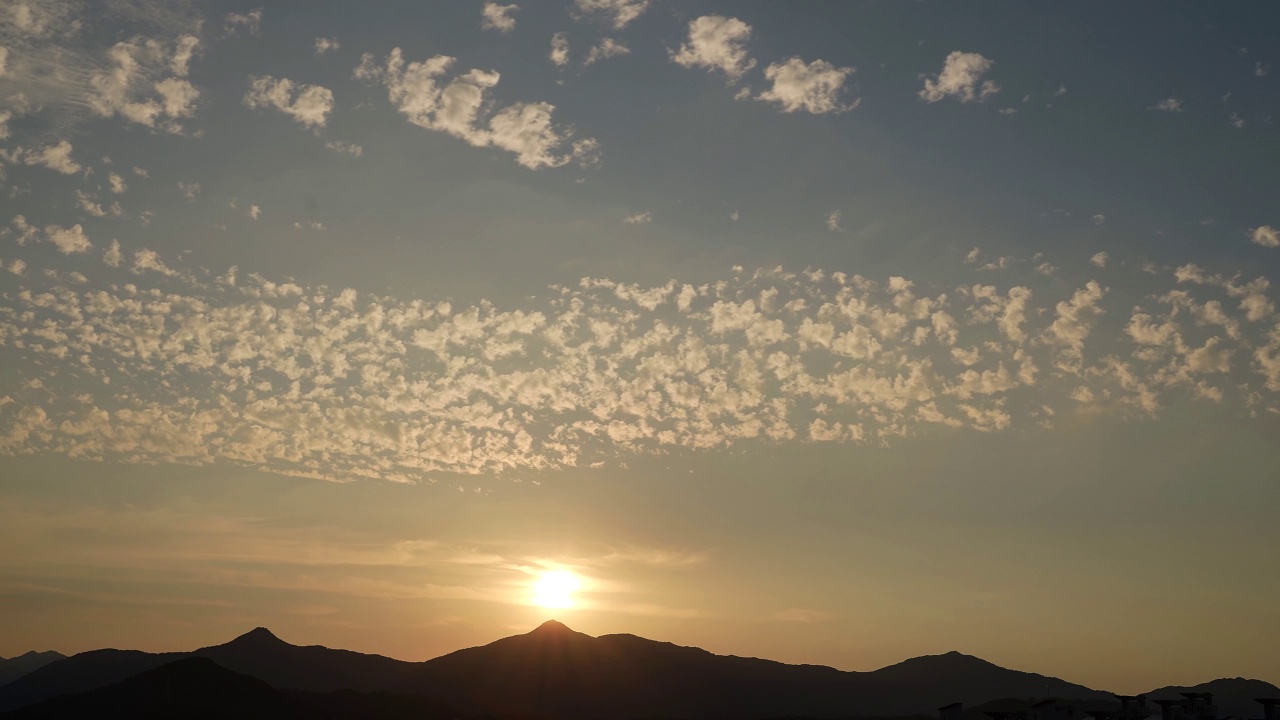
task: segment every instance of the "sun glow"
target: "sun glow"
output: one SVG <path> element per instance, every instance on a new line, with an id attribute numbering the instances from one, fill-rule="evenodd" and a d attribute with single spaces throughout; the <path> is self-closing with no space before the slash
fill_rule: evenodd
<path id="1" fill-rule="evenodd" d="M 533 603 L 539 606 L 547 608 L 569 608 L 575 605 L 572 595 L 580 586 L 580 581 L 573 573 L 566 571 L 551 571 L 541 575 L 534 586 Z"/>

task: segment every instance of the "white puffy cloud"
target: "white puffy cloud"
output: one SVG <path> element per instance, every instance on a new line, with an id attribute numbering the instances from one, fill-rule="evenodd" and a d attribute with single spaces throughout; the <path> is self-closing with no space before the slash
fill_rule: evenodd
<path id="1" fill-rule="evenodd" d="M 334 105 L 333 92 L 329 89 L 321 86 L 295 82 L 286 78 L 275 78 L 269 75 L 249 77 L 250 89 L 243 98 L 243 104 L 252 109 L 267 107 L 277 109 L 308 128 L 321 129 L 325 127 L 328 116 Z"/>
<path id="2" fill-rule="evenodd" d="M 946 57 L 942 71 L 935 78 L 925 78 L 923 89 L 918 92 L 918 96 L 931 104 L 950 97 L 964 103 L 976 101 L 981 102 L 1000 91 L 1000 87 L 992 81 L 982 79 L 994 62 L 980 54 L 953 51 Z"/>
<path id="3" fill-rule="evenodd" d="M 584 63 L 586 65 L 590 65 L 600 60 L 627 54 L 631 52 L 627 46 L 618 41 L 611 38 L 604 38 L 597 44 L 590 49 Z"/>
<path id="4" fill-rule="evenodd" d="M 384 65 L 378 65 L 370 54 L 366 54 L 354 73 L 357 78 L 370 82 L 381 82 L 387 87 L 389 100 L 411 123 L 427 129 L 444 132 L 478 147 L 491 146 L 514 153 L 519 164 L 530 169 L 561 166 L 598 153 L 598 143 L 589 137 L 571 143 L 572 128 L 556 126 L 552 120 L 554 106 L 545 102 L 517 102 L 493 112 L 485 123 L 483 116 L 489 103 L 488 91 L 499 83 L 500 73 L 473 69 L 456 76 L 445 85 L 441 79 L 454 63 L 456 58 L 439 55 L 420 62 L 405 62 L 400 48 L 393 48 Z M 570 147 L 569 152 L 561 150 L 567 143 Z"/>
<path id="5" fill-rule="evenodd" d="M 856 70 L 851 67 L 837 67 L 824 60 L 816 60 L 807 64 L 798 57 L 792 57 L 780 63 L 769 64 L 764 73 L 773 86 L 758 95 L 754 99 L 777 104 L 784 113 L 803 111 L 815 114 L 843 112 L 856 107 L 858 101 L 842 102 L 841 97 L 846 79 Z"/>
<path id="6" fill-rule="evenodd" d="M 120 116 L 131 122 L 175 133 L 183 132 L 184 126 L 178 121 L 193 116 L 200 92 L 186 77 L 191 59 L 199 40 L 193 35 L 183 35 L 171 44 L 152 39 L 136 38 L 116 43 L 108 51 L 108 68 L 93 71 L 88 80 L 91 91 L 85 100 L 92 112 L 105 117 Z"/>
<path id="7" fill-rule="evenodd" d="M 103 254 L 103 263 L 111 267 L 120 267 L 123 260 L 123 254 L 118 240 L 113 239 L 108 247 Z"/>
<path id="8" fill-rule="evenodd" d="M 114 172 L 110 172 L 108 175 L 108 179 L 110 190 L 113 194 L 123 194 L 127 189 L 127 185 L 122 176 Z"/>
<path id="9" fill-rule="evenodd" d="M 644 13 L 649 7 L 649 0 L 575 0 L 575 8 L 580 15 L 589 19 L 597 18 L 606 22 L 615 29 L 620 30 Z"/>
<path id="10" fill-rule="evenodd" d="M 67 229 L 57 225 L 49 225 L 44 228 L 47 242 L 52 243 L 61 253 L 68 255 L 86 252 L 92 248 L 92 244 L 80 224 L 76 224 Z"/>
<path id="11" fill-rule="evenodd" d="M 1090 264 L 1100 268 L 1106 268 L 1109 258 L 1109 254 L 1104 251 L 1100 251 L 1092 256 L 1090 259 Z"/>
<path id="12" fill-rule="evenodd" d="M 686 68 L 702 68 L 721 71 L 732 81 L 736 81 L 757 64 L 748 55 L 744 45 L 751 38 L 752 28 L 738 18 L 710 15 L 699 17 L 689 23 L 687 40 L 678 51 L 671 51 L 670 56 L 673 62 Z"/>
<path id="13" fill-rule="evenodd" d="M 260 206 L 255 204 L 251 204 L 248 209 L 247 213 L 251 220 L 258 220 L 261 214 L 261 210 Z"/>
<path id="14" fill-rule="evenodd" d="M 550 60 L 557 66 L 565 66 L 569 61 L 569 45 L 566 32 L 558 32 L 552 35 L 551 43 Z"/>
<path id="15" fill-rule="evenodd" d="M 262 8 L 258 8 L 243 13 L 237 12 L 231 12 L 224 16 L 224 34 L 229 37 L 233 37 L 242 32 L 252 35 L 258 35 L 263 14 Z"/>
<path id="16" fill-rule="evenodd" d="M 1089 281 L 1084 288 L 1077 290 L 1070 299 L 1058 303 L 1055 309 L 1056 313 L 1054 321 L 1044 334 L 1045 341 L 1061 348 L 1061 358 L 1058 364 L 1058 368 L 1069 371 L 1078 371 L 1083 354 L 1085 341 L 1098 317 L 1104 312 L 1099 304 L 1106 291 L 1095 281 Z"/>
<path id="17" fill-rule="evenodd" d="M 313 44 L 315 55 L 318 57 L 337 50 L 341 48 L 341 42 L 335 37 L 316 37 Z"/>
<path id="18" fill-rule="evenodd" d="M 504 33 L 514 30 L 516 25 L 514 14 L 520 8 L 515 4 L 503 5 L 496 2 L 488 1 L 482 5 L 482 13 L 481 28 L 485 30 L 495 30 Z"/>
<path id="19" fill-rule="evenodd" d="M 67 175 L 76 174 L 85 168 L 72 158 L 73 146 L 68 140 L 62 140 L 55 144 L 43 147 L 39 149 L 27 149 L 20 147 L 6 153 L 0 150 L 0 157 L 12 163 L 43 167 Z"/>
<path id="20" fill-rule="evenodd" d="M 1250 240 L 1254 243 L 1261 246 L 1271 248 L 1280 247 L 1280 230 L 1268 225 L 1263 225 L 1251 230 L 1249 234 Z"/>
<path id="21" fill-rule="evenodd" d="M 828 230 L 832 232 L 842 232 L 843 230 L 840 223 L 841 223 L 843 215 L 841 210 L 834 210 L 825 215 L 825 223 Z"/>

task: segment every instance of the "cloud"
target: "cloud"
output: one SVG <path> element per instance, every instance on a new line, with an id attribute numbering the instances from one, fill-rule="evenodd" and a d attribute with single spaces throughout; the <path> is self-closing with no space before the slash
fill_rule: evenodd
<path id="1" fill-rule="evenodd" d="M 266 107 L 275 108 L 306 127 L 318 130 L 325 127 L 329 113 L 333 110 L 334 101 L 332 91 L 322 86 L 294 82 L 286 78 L 275 78 L 269 75 L 249 77 L 250 89 L 243 98 L 243 104 L 252 109 Z"/>
<path id="2" fill-rule="evenodd" d="M 552 121 L 554 106 L 545 102 L 517 102 L 493 112 L 485 123 L 484 114 L 489 104 L 488 91 L 499 83 L 500 76 L 498 72 L 473 69 L 456 76 L 446 84 L 442 84 L 442 78 L 454 64 L 455 58 L 439 55 L 420 62 L 405 63 L 400 48 L 393 48 L 384 65 L 377 64 L 372 55 L 366 54 L 354 72 L 355 78 L 370 82 L 380 82 L 387 87 L 389 100 L 411 123 L 427 129 L 446 133 L 477 147 L 494 147 L 514 153 L 518 164 L 530 169 L 560 166 L 598 154 L 599 144 L 590 137 L 571 143 L 572 127 L 555 126 Z M 571 146 L 568 153 L 561 149 L 567 144 Z"/>
<path id="3" fill-rule="evenodd" d="M 258 220 L 261 214 L 261 210 L 260 206 L 255 204 L 251 204 L 247 211 L 247 215 L 253 220 Z"/>
<path id="4" fill-rule="evenodd" d="M 721 71 L 732 81 L 738 80 L 757 63 L 747 55 L 744 45 L 750 39 L 752 30 L 750 26 L 739 19 L 713 15 L 699 17 L 688 24 L 688 40 L 678 50 L 669 52 L 672 61 L 685 68 L 702 68 Z"/>
<path id="5" fill-rule="evenodd" d="M 19 369 L 0 411 L 0 454 L 35 453 L 127 462 L 224 463 L 319 479 L 445 480 L 456 473 L 516 478 L 528 471 L 619 462 L 624 455 L 785 443 L 880 443 L 941 428 L 986 433 L 1039 425 L 1086 402 L 1092 411 L 1151 414 L 1174 398 L 1280 411 L 1280 342 L 1268 280 L 1215 275 L 1183 265 L 1135 311 L 1127 294 L 1111 295 L 1095 282 L 1032 290 L 1022 284 L 931 286 L 895 276 L 881 281 L 840 272 L 738 269 L 719 281 L 646 285 L 593 277 L 505 307 L 397 297 L 275 280 L 234 270 L 209 281 L 146 248 L 128 254 L 129 284 L 107 269 L 84 285 L 70 275 L 25 273 L 0 324 L 6 366 Z M 9 234 L 61 243 L 69 254 L 91 248 L 81 228 L 47 227 L 42 231 L 15 217 Z M 119 243 L 113 241 L 101 258 L 108 267 L 126 264 Z"/>
<path id="6" fill-rule="evenodd" d="M 925 78 L 923 89 L 917 95 L 930 104 L 950 97 L 965 103 L 976 101 L 981 102 L 1000 91 L 1000 86 L 990 80 L 981 80 L 994 63 L 980 54 L 953 51 L 946 57 L 942 71 L 934 78 Z"/>
<path id="7" fill-rule="evenodd" d="M 783 62 L 771 64 L 765 69 L 765 78 L 772 82 L 772 87 L 758 95 L 755 99 L 776 104 L 785 112 L 805 111 L 814 114 L 838 113 L 853 109 L 857 104 L 856 100 L 851 103 L 843 103 L 840 99 L 845 81 L 856 69 L 849 67 L 836 67 L 825 60 L 816 60 L 808 64 L 796 56 Z"/>
<path id="8" fill-rule="evenodd" d="M 127 189 L 127 185 L 122 176 L 114 172 L 108 172 L 108 179 L 110 190 L 113 194 L 123 194 Z"/>
<path id="9" fill-rule="evenodd" d="M 1160 101 L 1148 109 L 1166 112 L 1175 113 L 1182 112 L 1182 104 L 1180 100 L 1171 97 Z"/>
<path id="10" fill-rule="evenodd" d="M 557 32 L 552 36 L 551 43 L 550 60 L 557 66 L 565 66 L 569 61 L 569 46 L 566 32 Z"/>
<path id="11" fill-rule="evenodd" d="M 1109 254 L 1104 251 L 1100 251 L 1092 256 L 1090 259 L 1090 263 L 1095 266 L 1101 268 L 1105 268 L 1109 259 Z"/>
<path id="12" fill-rule="evenodd" d="M 337 152 L 350 155 L 354 157 L 360 157 L 364 151 L 360 145 L 344 141 L 330 141 L 325 143 L 326 148 Z"/>
<path id="13" fill-rule="evenodd" d="M 825 222 L 827 229 L 832 232 L 842 232 L 843 230 L 840 224 L 842 220 L 842 211 L 838 210 L 835 210 L 830 212 L 826 215 Z"/>
<path id="14" fill-rule="evenodd" d="M 52 243 L 62 254 L 67 255 L 82 253 L 86 252 L 92 248 L 92 244 L 80 224 L 76 224 L 67 229 L 57 225 L 50 225 L 45 227 L 46 241 Z"/>
<path id="15" fill-rule="evenodd" d="M 113 239 L 108 247 L 103 254 L 103 263 L 110 267 L 117 268 L 121 265 L 123 258 L 121 247 L 118 240 Z"/>
<path id="16" fill-rule="evenodd" d="M 186 199 L 190 201 L 195 199 L 200 193 L 202 189 L 200 183 L 196 182 L 191 183 L 187 183 L 179 181 L 176 186 Z"/>
<path id="17" fill-rule="evenodd" d="M 1268 225 L 1263 225 L 1251 230 L 1249 234 L 1250 240 L 1255 244 L 1268 248 L 1280 247 L 1280 230 Z"/>
<path id="18" fill-rule="evenodd" d="M 609 24 L 616 30 L 620 30 L 644 13 L 649 7 L 649 0 L 575 0 L 575 7 L 580 16 L 590 19 L 599 19 Z"/>
<path id="19" fill-rule="evenodd" d="M 604 38 L 596 45 L 590 49 L 584 63 L 586 65 L 590 65 L 600 60 L 623 55 L 630 54 L 630 49 L 622 43 L 610 38 Z"/>
<path id="20" fill-rule="evenodd" d="M 1058 364 L 1061 369 L 1074 372 L 1078 371 L 1085 342 L 1095 321 L 1104 312 L 1098 305 L 1106 291 L 1095 281 L 1089 281 L 1084 288 L 1077 290 L 1070 299 L 1060 302 L 1056 306 L 1056 318 L 1045 334 L 1045 341 L 1062 349 L 1062 358 Z"/>
<path id="21" fill-rule="evenodd" d="M 335 51 L 341 48 L 339 40 L 335 37 L 317 37 L 314 41 L 314 51 L 317 58 L 331 52 Z"/>
<path id="22" fill-rule="evenodd" d="M 191 35 L 183 35 L 170 44 L 152 39 L 136 38 L 116 43 L 107 52 L 109 68 L 91 73 L 88 81 L 91 91 L 85 100 L 92 111 L 103 117 L 120 116 L 131 122 L 173 133 L 182 133 L 185 127 L 178 121 L 193 116 L 201 92 L 185 78 L 193 54 L 198 45 L 198 39 Z"/>
<path id="23" fill-rule="evenodd" d="M 224 35 L 228 37 L 236 36 L 242 31 L 250 35 L 258 35 L 263 13 L 261 7 L 244 13 L 232 12 L 224 16 Z"/>
<path id="24" fill-rule="evenodd" d="M 644 211 L 646 212 L 639 212 L 628 216 L 623 219 L 623 222 L 629 224 L 647 224 L 651 222 L 652 218 L 650 212 Z"/>
<path id="25" fill-rule="evenodd" d="M 73 146 L 68 140 L 62 140 L 53 145 L 49 145 L 39 149 L 25 149 L 19 146 L 6 154 L 0 149 L 0 157 L 12 163 L 33 166 L 40 166 L 67 175 L 79 173 L 84 168 L 71 157 Z"/>
<path id="26" fill-rule="evenodd" d="M 504 5 L 490 1 L 483 3 L 481 26 L 482 30 L 496 30 L 503 33 L 508 33 L 515 29 L 516 22 L 513 14 L 520 9 L 517 4 Z"/>
<path id="27" fill-rule="evenodd" d="M 114 202 L 105 208 L 99 203 L 94 202 L 95 197 L 82 191 L 76 190 L 77 206 L 83 211 L 94 217 L 105 217 L 109 216 L 118 217 L 123 215 L 123 210 L 118 202 Z"/>
<path id="28" fill-rule="evenodd" d="M 1104 223 L 1106 219 L 1106 215 L 1099 213 L 1092 216 L 1091 220 L 1094 225 L 1100 225 Z"/>

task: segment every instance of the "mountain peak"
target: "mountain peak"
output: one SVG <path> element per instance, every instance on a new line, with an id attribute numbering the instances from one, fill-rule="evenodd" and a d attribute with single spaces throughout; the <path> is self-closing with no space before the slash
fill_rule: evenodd
<path id="1" fill-rule="evenodd" d="M 232 643 L 244 645 L 246 644 L 259 645 L 277 645 L 286 644 L 268 629 L 264 627 L 258 627 L 234 639 Z"/>
<path id="2" fill-rule="evenodd" d="M 529 634 L 545 635 L 550 634 L 571 634 L 575 632 L 572 629 L 557 620 L 549 619 L 543 623 Z"/>

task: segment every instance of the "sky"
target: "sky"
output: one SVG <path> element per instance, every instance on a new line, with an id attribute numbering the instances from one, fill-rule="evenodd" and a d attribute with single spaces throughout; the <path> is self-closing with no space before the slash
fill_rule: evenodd
<path id="1" fill-rule="evenodd" d="M 420 660 L 528 630 L 551 616 L 587 634 L 626 632 L 725 653 L 864 670 L 951 650 L 1121 693 L 1244 675 L 1279 683 L 1280 583 L 1280 311 L 1279 50 L 1280 6 L 1230 3 L 667 2 L 663 0 L 268 2 L 0 0 L 0 655 L 115 647 L 173 651 L 220 643 L 261 624 L 285 639 Z M 546 578 L 567 581 L 548 602 Z"/>

